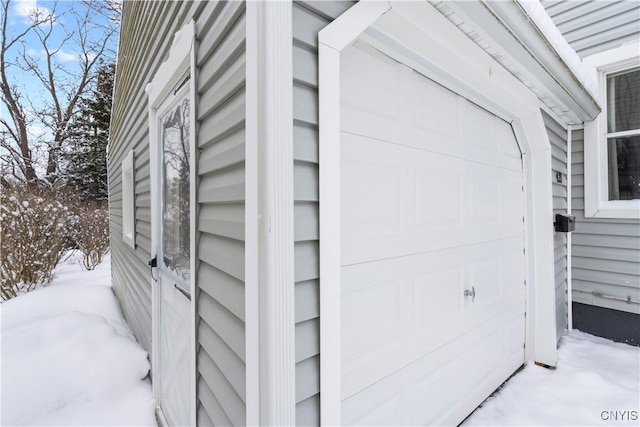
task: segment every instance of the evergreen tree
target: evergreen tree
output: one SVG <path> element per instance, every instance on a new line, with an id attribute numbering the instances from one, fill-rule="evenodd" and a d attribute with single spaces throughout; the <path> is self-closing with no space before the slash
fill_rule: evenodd
<path id="1" fill-rule="evenodd" d="M 108 196 L 106 152 L 108 142 L 115 68 L 115 64 L 103 64 L 98 68 L 95 88 L 80 100 L 80 110 L 73 123 L 71 134 L 71 141 L 64 157 L 66 161 L 65 174 L 67 184 L 77 189 L 85 200 L 107 200 Z"/>

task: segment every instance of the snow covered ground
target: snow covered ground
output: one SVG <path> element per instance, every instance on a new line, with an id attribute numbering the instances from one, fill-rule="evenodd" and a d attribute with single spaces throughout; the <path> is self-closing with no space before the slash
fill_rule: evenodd
<path id="1" fill-rule="evenodd" d="M 523 426 L 527 425 L 548 426 L 586 426 L 595 425 L 618 426 L 640 426 L 640 348 L 613 342 L 574 330 L 563 335 L 559 351 L 557 367 L 554 371 L 530 363 L 506 383 L 502 389 L 489 399 L 464 422 L 463 426 Z"/>
<path id="2" fill-rule="evenodd" d="M 74 254 L 59 265 L 56 270 L 57 277 L 52 284 L 0 304 L 1 320 L 0 422 L 3 426 L 22 425 L 80 425 L 85 426 L 156 425 L 150 382 L 147 375 L 150 368 L 146 352 L 137 344 L 123 318 L 110 286 L 110 256 L 94 271 L 83 271 L 79 264 L 78 255 Z"/>
<path id="3" fill-rule="evenodd" d="M 93 272 L 82 271 L 76 254 L 62 263 L 56 269 L 57 277 L 50 286 L 23 295 L 0 305 L 1 321 L 0 419 L 2 425 L 53 425 L 112 426 L 155 425 L 150 382 L 147 377 L 149 366 L 146 352 L 137 344 L 123 319 L 110 287 L 110 261 L 109 257 Z M 533 425 L 575 425 L 640 426 L 640 348 L 615 343 L 573 330 L 562 338 L 556 371 L 529 364 L 464 422 L 464 426 Z"/>

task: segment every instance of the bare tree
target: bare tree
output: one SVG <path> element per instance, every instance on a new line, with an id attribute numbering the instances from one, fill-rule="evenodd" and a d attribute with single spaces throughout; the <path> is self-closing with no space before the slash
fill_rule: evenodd
<path id="1" fill-rule="evenodd" d="M 119 3 L 110 0 L 96 1 L 68 2 L 62 7 L 55 1 L 50 8 L 37 7 L 32 2 L 27 10 L 23 4 L 9 0 L 0 0 L 0 86 L 2 106 L 7 112 L 6 117 L 0 115 L 0 160 L 2 164 L 2 174 L 9 174 L 21 181 L 29 183 L 42 182 L 55 183 L 61 175 L 60 153 L 69 137 L 71 125 L 79 107 L 79 99 L 92 88 L 100 64 L 113 61 L 115 53 L 113 48 L 119 27 Z M 25 84 L 25 76 L 29 76 L 29 86 Z M 35 133 L 29 129 L 39 129 Z"/>

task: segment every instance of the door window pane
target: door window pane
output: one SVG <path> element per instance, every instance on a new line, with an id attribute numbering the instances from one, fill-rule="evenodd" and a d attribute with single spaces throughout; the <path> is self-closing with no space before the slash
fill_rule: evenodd
<path id="1" fill-rule="evenodd" d="M 632 137 L 614 138 L 608 138 L 609 178 L 609 200 L 621 200 L 640 199 L 640 136 L 630 136 Z"/>
<path id="2" fill-rule="evenodd" d="M 185 281 L 184 285 L 188 284 L 190 271 L 190 167 L 189 163 L 190 155 L 189 120 L 189 98 L 184 98 L 161 119 L 163 148 L 163 194 L 162 217 L 162 245 L 164 265 Z"/>

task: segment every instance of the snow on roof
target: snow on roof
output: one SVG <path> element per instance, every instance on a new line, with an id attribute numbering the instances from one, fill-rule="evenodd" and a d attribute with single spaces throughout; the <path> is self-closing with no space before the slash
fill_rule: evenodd
<path id="1" fill-rule="evenodd" d="M 565 63 L 594 98 L 598 96 L 598 87 L 597 83 L 573 48 L 570 45 L 553 22 L 551 18 L 539 0 L 517 0 L 520 6 L 527 14 L 535 25 Z"/>
<path id="2" fill-rule="evenodd" d="M 498 19 L 502 19 L 502 23 L 516 40 L 524 46 L 526 42 L 518 38 L 528 32 L 526 28 L 521 28 L 522 19 L 515 19 L 514 14 L 510 16 L 511 22 L 505 22 L 504 14 L 512 13 L 519 9 L 518 17 L 524 19 L 537 36 L 548 47 L 548 54 L 540 56 L 527 48 L 529 54 L 535 58 L 544 69 L 550 64 L 555 70 L 547 68 L 547 72 L 555 79 L 559 77 L 566 78 L 570 73 L 575 84 L 565 87 L 559 82 L 556 88 L 548 87 L 541 80 L 536 72 L 520 62 L 510 51 L 510 47 L 501 45 L 495 38 L 498 34 L 498 25 L 494 28 L 486 28 L 475 22 L 473 14 L 479 10 L 467 2 L 451 2 L 444 0 L 428 0 L 435 8 L 469 38 L 492 57 L 527 87 L 551 110 L 567 124 L 583 123 L 587 115 L 597 114 L 597 83 L 581 60 L 562 35 L 538 0 L 515 0 L 511 2 L 490 1 L 482 4 Z M 586 108 L 580 113 L 567 106 L 566 100 L 577 95 L 583 104 L 578 108 Z M 558 96 L 560 90 L 567 91 L 568 96 Z M 551 57 L 558 59 L 552 64 L 546 63 Z M 563 72 L 557 67 L 562 64 Z M 584 92 L 580 94 L 580 86 Z M 507 6 L 516 5 L 516 8 Z M 523 34 L 517 34 L 521 30 Z"/>

